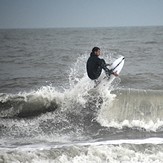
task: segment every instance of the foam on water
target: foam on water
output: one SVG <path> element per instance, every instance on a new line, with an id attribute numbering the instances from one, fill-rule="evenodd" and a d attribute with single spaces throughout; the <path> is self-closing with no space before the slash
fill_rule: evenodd
<path id="1" fill-rule="evenodd" d="M 133 162 L 132 163 L 140 162 L 144 163 L 148 162 L 151 163 L 156 162 L 160 163 L 163 161 L 162 154 L 163 156 L 163 151 L 162 140 L 152 139 L 154 140 L 151 139 L 147 140 L 140 140 L 124 141 L 120 140 L 117 142 L 112 142 L 104 144 L 96 143 L 82 145 L 75 145 L 59 148 L 45 148 L 41 145 L 38 149 L 36 148 L 34 149 L 29 146 L 26 148 L 11 149 L 7 151 L 4 155 L 4 151 L 0 150 L 0 161 L 3 162 L 4 160 L 8 163 L 9 162 L 29 162 L 33 163 L 40 162 L 52 162 L 50 163 L 57 162 L 64 162 L 77 163 L 75 162 L 82 163 L 92 162 L 101 163 L 107 163 L 111 162 L 116 163 L 122 162 L 127 163 Z M 151 142 L 156 142 L 152 145 Z"/>

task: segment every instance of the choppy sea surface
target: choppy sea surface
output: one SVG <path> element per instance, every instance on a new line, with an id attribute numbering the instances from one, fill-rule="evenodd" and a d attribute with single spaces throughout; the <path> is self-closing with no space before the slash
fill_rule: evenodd
<path id="1" fill-rule="evenodd" d="M 105 28 L 78 28 L 44 29 L 0 29 L 0 162 L 10 163 L 27 162 L 34 163 L 38 162 L 61 163 L 133 163 L 141 162 L 145 163 L 155 162 L 159 163 L 163 162 L 163 45 L 163 27 L 127 27 Z M 102 53 L 101 58 L 103 58 L 109 63 L 113 62 L 118 56 L 125 55 L 125 65 L 119 77 L 118 76 L 110 86 L 105 80 L 105 84 L 100 84 L 94 89 L 94 82 L 89 79 L 86 74 L 86 62 L 93 46 L 100 46 Z"/>

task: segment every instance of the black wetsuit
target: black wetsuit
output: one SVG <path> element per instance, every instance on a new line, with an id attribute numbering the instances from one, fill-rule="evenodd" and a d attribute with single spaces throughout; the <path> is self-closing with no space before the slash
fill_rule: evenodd
<path id="1" fill-rule="evenodd" d="M 93 53 L 91 53 L 89 59 L 88 59 L 86 67 L 87 67 L 87 73 L 89 78 L 93 80 L 97 79 L 101 74 L 102 70 L 103 68 L 107 74 L 110 75 L 111 71 L 106 67 L 106 63 L 105 63 L 104 59 L 101 59 Z"/>

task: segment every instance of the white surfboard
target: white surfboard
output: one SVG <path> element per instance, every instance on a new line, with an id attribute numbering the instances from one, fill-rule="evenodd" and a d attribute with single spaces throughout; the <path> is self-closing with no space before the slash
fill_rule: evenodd
<path id="1" fill-rule="evenodd" d="M 123 57 L 125 56 L 121 56 L 113 62 L 110 67 L 107 67 L 111 70 L 112 69 L 114 73 L 118 74 L 119 75 L 124 65 L 125 58 Z M 109 79 L 105 77 L 102 77 L 99 79 L 99 83 L 94 87 L 97 87 L 100 83 L 100 85 L 103 84 L 104 85 L 109 84 L 110 85 L 116 77 L 115 75 L 111 74 Z"/>
<path id="2" fill-rule="evenodd" d="M 122 56 L 120 57 L 113 62 L 109 68 L 110 69 L 112 69 L 114 73 L 118 74 L 119 75 L 124 65 L 125 58 L 123 57 L 125 56 Z M 110 83 L 114 80 L 116 76 L 112 74 L 111 75 L 109 81 Z"/>
<path id="3" fill-rule="evenodd" d="M 124 60 L 125 60 L 124 56 L 122 56 L 120 57 L 113 62 L 109 68 L 110 69 L 114 70 L 112 71 L 115 72 L 118 74 L 120 73 L 124 65 Z"/>

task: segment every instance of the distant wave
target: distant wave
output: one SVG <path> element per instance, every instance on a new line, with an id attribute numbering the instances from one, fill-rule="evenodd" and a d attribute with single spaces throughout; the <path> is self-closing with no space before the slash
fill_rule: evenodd
<path id="1" fill-rule="evenodd" d="M 155 41 L 149 41 L 145 42 L 145 44 L 157 44 L 159 42 Z"/>

